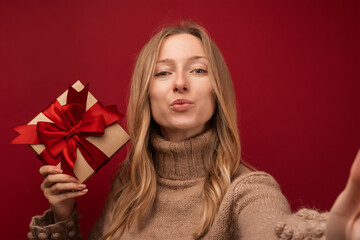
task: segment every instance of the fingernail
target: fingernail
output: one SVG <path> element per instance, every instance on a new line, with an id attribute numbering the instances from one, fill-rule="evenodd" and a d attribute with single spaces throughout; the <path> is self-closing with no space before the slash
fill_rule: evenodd
<path id="1" fill-rule="evenodd" d="M 88 189 L 84 189 L 80 192 L 85 193 L 89 192 L 88 191 Z"/>
<path id="2" fill-rule="evenodd" d="M 75 177 L 70 177 L 70 181 L 75 182 L 75 183 L 79 182 L 78 179 L 74 178 Z"/>
<path id="3" fill-rule="evenodd" d="M 56 168 L 55 167 L 54 172 L 58 173 L 62 173 L 64 171 L 61 169 Z"/>
<path id="4" fill-rule="evenodd" d="M 79 188 L 83 189 L 87 187 L 86 186 L 85 184 L 79 184 L 78 187 Z"/>

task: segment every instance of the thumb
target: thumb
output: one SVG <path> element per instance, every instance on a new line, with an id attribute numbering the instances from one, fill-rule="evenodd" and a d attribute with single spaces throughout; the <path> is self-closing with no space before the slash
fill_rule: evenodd
<path id="1" fill-rule="evenodd" d="M 349 180 L 348 185 L 351 185 L 351 187 L 358 188 L 360 188 L 360 149 L 359 149 L 351 168 Z"/>

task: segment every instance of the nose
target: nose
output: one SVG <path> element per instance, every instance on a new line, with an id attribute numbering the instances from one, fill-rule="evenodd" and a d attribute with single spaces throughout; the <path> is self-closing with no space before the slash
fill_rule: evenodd
<path id="1" fill-rule="evenodd" d="M 178 73 L 176 77 L 173 91 L 176 92 L 182 93 L 188 91 L 188 86 L 189 88 L 187 80 L 183 73 Z"/>

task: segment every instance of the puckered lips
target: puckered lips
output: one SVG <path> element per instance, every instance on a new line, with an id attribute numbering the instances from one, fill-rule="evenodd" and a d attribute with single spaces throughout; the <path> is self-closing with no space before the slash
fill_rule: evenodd
<path id="1" fill-rule="evenodd" d="M 179 112 L 183 112 L 189 110 L 194 104 L 193 102 L 187 99 L 176 99 L 170 104 L 170 108 L 174 111 Z"/>

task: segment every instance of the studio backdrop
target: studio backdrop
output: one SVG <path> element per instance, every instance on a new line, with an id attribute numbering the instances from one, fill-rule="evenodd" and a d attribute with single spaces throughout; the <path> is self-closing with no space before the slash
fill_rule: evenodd
<path id="1" fill-rule="evenodd" d="M 105 105 L 116 104 L 121 112 L 126 113 L 129 84 L 136 57 L 144 44 L 163 26 L 190 19 L 205 27 L 222 52 L 231 72 L 237 97 L 238 121 L 242 147 L 242 158 L 259 170 L 268 172 L 276 178 L 294 211 L 301 207 L 315 208 L 322 211 L 329 210 L 337 196 L 345 186 L 351 164 L 360 145 L 360 92 L 359 31 L 360 15 L 359 0 L 300 1 L 276 0 L 232 1 L 187 0 L 179 1 L 165 1 L 69 0 L 57 1 L 1 0 L 0 5 L 0 66 L 1 192 L 1 216 L 2 239 L 24 239 L 28 231 L 28 225 L 32 216 L 43 213 L 49 206 L 40 189 L 42 178 L 38 171 L 42 164 L 27 145 L 9 145 L 10 141 L 17 136 L 11 127 L 24 124 L 31 120 L 70 85 L 79 80 L 90 85 L 90 91 Z M 81 231 L 86 236 L 99 214 L 108 192 L 115 169 L 126 156 L 125 146 L 110 162 L 87 182 L 88 194 L 78 199 L 78 209 L 81 215 Z"/>

